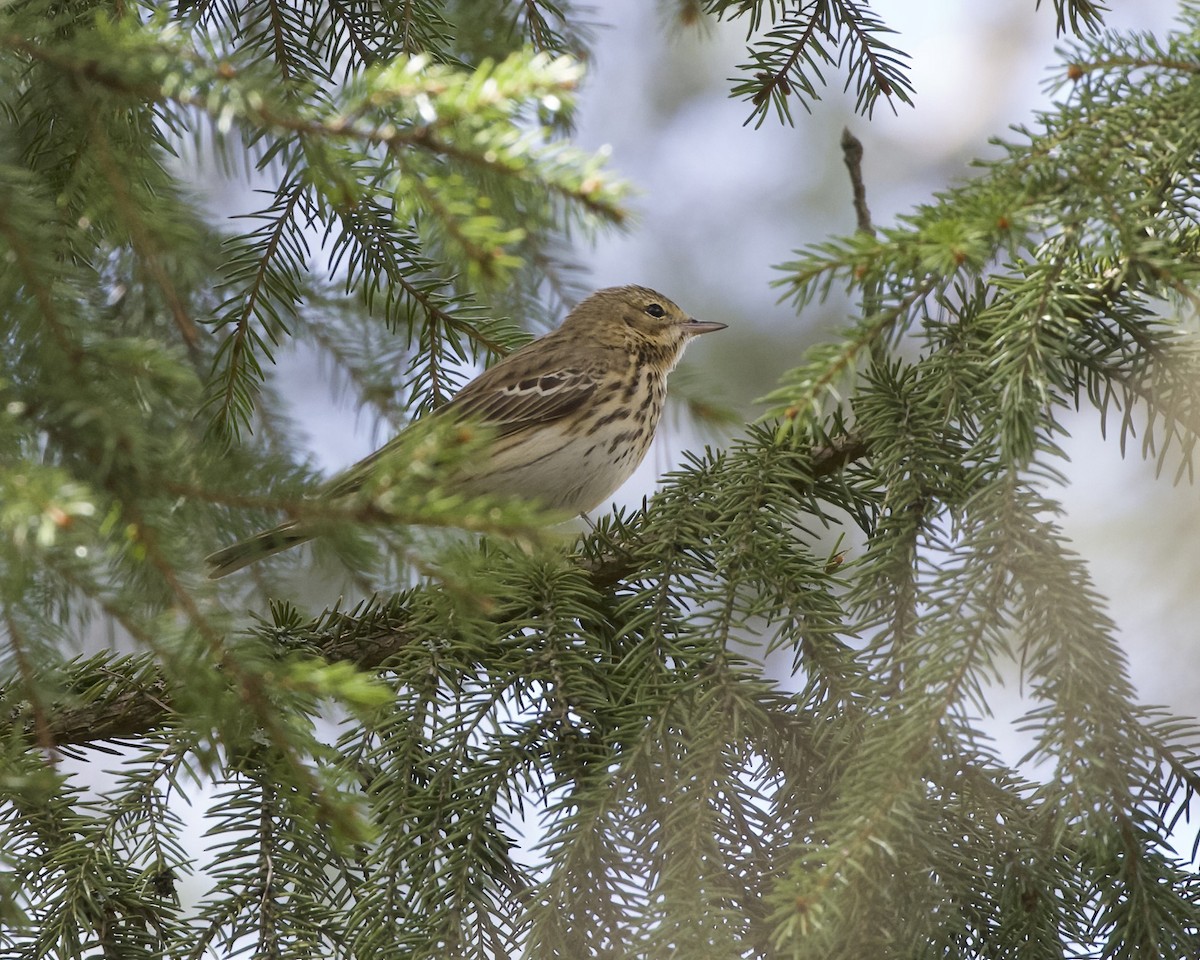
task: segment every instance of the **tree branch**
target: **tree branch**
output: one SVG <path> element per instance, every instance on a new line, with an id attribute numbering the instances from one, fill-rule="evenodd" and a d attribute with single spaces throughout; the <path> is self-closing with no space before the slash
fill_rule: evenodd
<path id="1" fill-rule="evenodd" d="M 170 690 L 163 676 L 143 658 L 124 658 L 117 662 L 89 660 L 79 664 L 70 684 L 72 689 L 87 690 L 91 701 L 84 705 L 45 704 L 43 711 L 35 711 L 32 704 L 22 696 L 23 687 L 18 684 L 0 690 L 0 711 L 7 713 L 9 723 L 22 725 L 24 737 L 31 742 L 47 742 L 59 747 L 143 737 L 172 722 L 174 713 Z M 365 670 L 378 669 L 413 641 L 416 634 L 403 611 L 395 615 L 362 620 L 346 614 L 334 619 L 320 640 L 312 645 L 308 652 L 329 661 L 350 662 Z M 828 476 L 868 454 L 866 442 L 851 432 L 809 450 L 809 475 L 815 479 Z M 598 558 L 581 555 L 574 558 L 596 589 L 607 590 L 638 572 L 632 559 L 633 542 Z"/>
<path id="2" fill-rule="evenodd" d="M 853 192 L 853 203 L 856 216 L 857 231 L 873 237 L 876 235 L 866 197 L 866 190 L 862 172 L 862 162 L 864 151 L 861 141 L 846 127 L 843 131 L 840 143 L 842 148 L 844 162 L 848 170 Z"/>

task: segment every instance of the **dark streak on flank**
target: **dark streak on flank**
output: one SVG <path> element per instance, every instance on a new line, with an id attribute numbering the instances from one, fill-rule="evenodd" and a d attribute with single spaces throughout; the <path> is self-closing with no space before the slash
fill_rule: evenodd
<path id="1" fill-rule="evenodd" d="M 587 431 L 586 435 L 590 436 L 609 424 L 617 421 L 629 419 L 633 415 L 633 411 L 627 407 L 621 407 L 608 414 L 594 421 Z"/>

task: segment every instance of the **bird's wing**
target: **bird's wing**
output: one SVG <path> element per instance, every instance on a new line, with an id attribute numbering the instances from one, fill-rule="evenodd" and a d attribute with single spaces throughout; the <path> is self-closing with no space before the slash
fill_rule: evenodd
<path id="1" fill-rule="evenodd" d="M 600 375 L 600 369 L 569 365 L 552 365 L 551 371 L 536 375 L 523 375 L 519 365 L 502 362 L 484 372 L 460 390 L 451 401 L 434 412 L 431 416 L 473 420 L 492 428 L 496 437 L 503 437 L 530 426 L 547 423 L 568 415 L 589 401 L 595 392 Z M 373 466 L 392 451 L 400 440 L 398 436 L 364 459 L 325 483 L 323 494 L 333 498 L 349 494 L 360 488 Z"/>
<path id="2" fill-rule="evenodd" d="M 540 375 L 514 376 L 511 371 L 492 368 L 502 376 L 489 377 L 485 374 L 465 387 L 438 414 L 477 421 L 493 428 L 497 436 L 504 436 L 533 425 L 546 423 L 568 415 L 590 401 L 596 391 L 597 377 L 593 371 L 574 367 L 564 367 Z"/>

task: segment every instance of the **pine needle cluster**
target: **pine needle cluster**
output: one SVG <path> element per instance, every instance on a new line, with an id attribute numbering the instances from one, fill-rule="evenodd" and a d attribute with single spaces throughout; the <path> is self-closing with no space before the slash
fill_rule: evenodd
<path id="1" fill-rule="evenodd" d="M 476 452 L 452 436 L 416 436 L 403 476 L 334 511 L 303 499 L 314 478 L 277 406 L 269 374 L 281 348 L 296 341 L 320 352 L 362 403 L 395 424 L 444 401 L 470 364 L 504 353 L 527 335 L 502 317 L 571 294 L 558 254 L 566 237 L 624 220 L 623 185 L 569 141 L 572 101 L 590 31 L 570 4 L 445 3 L 91 5 L 35 2 L 0 7 L 0 935 L 6 956 L 535 957 L 1188 957 L 1200 942 L 1194 811 L 1200 776 L 1195 725 L 1139 703 L 1105 605 L 1058 524 L 1063 438 L 1085 409 L 1117 447 L 1190 484 L 1200 420 L 1200 353 L 1197 344 L 1200 9 L 1187 4 L 1169 37 L 1100 35 L 1065 46 L 1058 104 L 1005 142 L 1003 157 L 892 226 L 813 246 L 780 267 L 780 291 L 799 308 L 840 288 L 863 297 L 863 315 L 797 365 L 766 400 L 771 413 L 725 449 L 693 456 L 642 510 L 614 513 L 573 543 L 546 536 L 527 506 L 456 500 L 438 489 L 438 470 Z M 867 112 L 881 91 L 907 98 L 900 57 L 865 4 L 705 3 L 707 13 L 771 28 L 733 92 L 761 111 L 820 85 L 819 65 L 841 64 Z M 370 598 L 312 613 L 273 599 L 271 567 L 237 597 L 202 582 L 201 556 L 283 514 L 326 510 L 335 552 Z M 211 224 L 180 173 L 195 154 L 272 185 L 242 222 Z M 1005 759 L 982 732 L 994 682 L 1022 683 L 1029 757 Z M 412 531 L 448 525 L 474 534 L 434 551 Z M 1099 7 L 1056 3 L 1063 27 L 1094 26 Z M 375 528 L 383 564 L 367 555 L 365 529 Z"/>

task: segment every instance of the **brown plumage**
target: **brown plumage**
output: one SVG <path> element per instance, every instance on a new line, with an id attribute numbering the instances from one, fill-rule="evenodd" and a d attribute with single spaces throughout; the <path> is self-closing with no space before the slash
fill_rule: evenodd
<path id="1" fill-rule="evenodd" d="M 648 288 L 633 285 L 598 290 L 572 310 L 558 329 L 516 351 L 476 377 L 432 416 L 457 418 L 485 424 L 492 432 L 487 454 L 457 471 L 447 484 L 465 493 L 523 497 L 560 512 L 588 512 L 606 499 L 635 471 L 649 447 L 662 412 L 667 377 L 693 336 L 725 328 L 725 324 L 695 321 L 667 298 Z M 301 522 L 288 522 L 210 555 L 210 577 L 215 579 L 312 537 Z M 398 445 L 397 437 L 329 482 L 319 491 L 323 500 L 344 497 L 361 487 L 374 465 Z"/>

